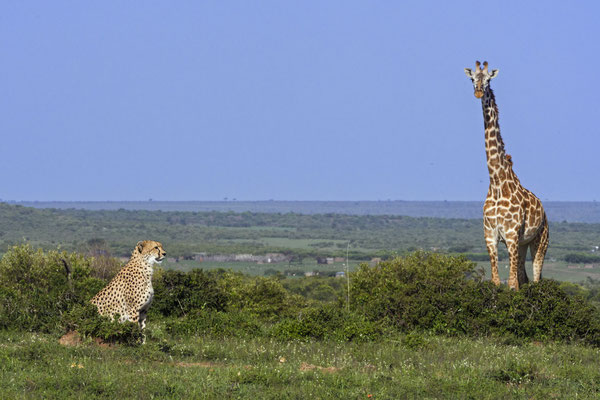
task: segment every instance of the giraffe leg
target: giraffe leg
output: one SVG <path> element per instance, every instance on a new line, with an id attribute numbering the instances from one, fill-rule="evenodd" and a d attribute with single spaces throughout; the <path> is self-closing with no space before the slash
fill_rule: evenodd
<path id="1" fill-rule="evenodd" d="M 547 222 L 545 222 L 542 230 L 530 245 L 531 254 L 533 259 L 533 268 L 534 282 L 538 282 L 541 278 L 543 264 L 549 241 L 549 231 Z"/>
<path id="2" fill-rule="evenodd" d="M 526 262 L 526 258 L 528 246 L 518 246 L 518 264 L 517 277 L 519 285 L 520 286 L 529 282 L 525 266 Z"/>
<path id="3" fill-rule="evenodd" d="M 497 239 L 491 235 L 488 235 L 486 231 L 486 245 L 488 253 L 490 258 L 491 272 L 491 278 L 492 282 L 496 285 L 500 285 L 500 280 L 498 270 L 498 264 L 497 243 Z"/>
<path id="4" fill-rule="evenodd" d="M 518 240 L 518 235 L 514 232 L 508 233 L 507 231 L 506 235 L 505 240 L 509 254 L 510 266 L 508 284 L 510 288 L 515 290 L 519 290 L 519 270 L 520 262 Z"/>

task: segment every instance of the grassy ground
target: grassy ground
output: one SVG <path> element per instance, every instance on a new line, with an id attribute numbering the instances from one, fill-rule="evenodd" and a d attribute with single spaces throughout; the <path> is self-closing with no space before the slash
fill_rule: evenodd
<path id="1" fill-rule="evenodd" d="M 459 398 L 487 399 L 508 398 L 572 398 L 591 399 L 600 397 L 600 371 L 597 366 L 600 350 L 572 345 L 546 344 L 529 344 L 521 346 L 502 345 L 490 339 L 475 340 L 434 337 L 408 336 L 376 343 L 283 342 L 267 339 L 219 339 L 202 337 L 159 339 L 161 328 L 150 326 L 151 333 L 146 345 L 130 348 L 121 346 L 106 348 L 87 342 L 75 347 L 66 347 L 57 343 L 57 338 L 49 335 L 0 333 L 0 398 L 222 398 L 275 399 L 298 398 L 336 399 Z"/>

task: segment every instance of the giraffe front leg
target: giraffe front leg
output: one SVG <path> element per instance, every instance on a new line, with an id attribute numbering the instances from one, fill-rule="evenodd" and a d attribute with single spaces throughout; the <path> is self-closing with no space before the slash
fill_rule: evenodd
<path id="1" fill-rule="evenodd" d="M 486 233 L 486 245 L 488 253 L 490 258 L 491 272 L 491 278 L 492 282 L 496 285 L 500 285 L 500 280 L 498 270 L 498 262 L 497 243 L 497 239 L 491 235 L 489 237 Z"/>
<path id="2" fill-rule="evenodd" d="M 507 231 L 505 239 L 509 255 L 510 266 L 508 284 L 510 288 L 515 290 L 519 290 L 519 270 L 520 262 L 518 240 L 518 235 L 514 232 L 508 233 Z"/>
<path id="3" fill-rule="evenodd" d="M 533 263 L 533 268 L 534 282 L 538 282 L 541 278 L 542 271 L 544 260 L 548 245 L 549 241 L 549 227 L 546 221 L 543 228 L 541 231 L 531 244 L 530 246 Z"/>

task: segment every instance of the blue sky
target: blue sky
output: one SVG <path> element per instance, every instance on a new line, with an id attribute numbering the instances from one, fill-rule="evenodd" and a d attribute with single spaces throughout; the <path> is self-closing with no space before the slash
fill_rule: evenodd
<path id="1" fill-rule="evenodd" d="M 482 200 L 487 192 L 488 180 L 484 149 L 481 105 L 462 69 L 484 59 L 501 72 L 492 83 L 499 107 L 502 134 L 521 182 L 543 200 L 600 200 L 598 157 L 600 97 L 599 57 L 600 3 L 591 1 L 507 2 L 279 1 L 125 2 L 21 2 L 0 4 L 0 64 L 1 200 L 218 200 L 223 198 L 297 200 Z"/>

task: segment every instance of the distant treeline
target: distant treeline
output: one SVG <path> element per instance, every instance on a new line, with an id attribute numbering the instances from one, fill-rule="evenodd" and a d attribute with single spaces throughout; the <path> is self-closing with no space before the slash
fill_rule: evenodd
<path id="1" fill-rule="evenodd" d="M 337 214 L 360 215 L 399 215 L 415 217 L 451 218 L 466 219 L 480 219 L 482 215 L 483 201 L 409 201 L 397 200 L 363 201 L 239 201 L 233 199 L 227 199 L 223 201 L 105 201 L 83 202 L 21 202 L 17 204 L 38 208 L 44 208 L 102 210 L 114 210 L 123 209 L 132 210 L 208 212 L 212 211 L 241 213 L 246 212 L 260 213 Z M 550 221 L 569 222 L 600 223 L 600 204 L 594 201 L 590 202 L 572 202 L 544 201 L 544 206 Z"/>
<path id="2" fill-rule="evenodd" d="M 39 209 L 0 203 L 0 252 L 6 251 L 9 246 L 25 242 L 48 249 L 59 247 L 72 251 L 86 251 L 100 243 L 106 243 L 106 250 L 116 256 L 127 256 L 136 241 L 149 238 L 161 241 L 168 248 L 169 256 L 184 257 L 200 252 L 216 254 L 232 254 L 247 253 L 256 254 L 279 253 L 301 257 L 346 256 L 348 242 L 350 259 L 361 260 L 376 257 L 388 258 L 395 254 L 402 254 L 419 249 L 456 254 L 464 254 L 472 260 L 487 260 L 481 220 L 473 219 L 418 218 L 394 215 L 367 215 L 229 212 L 198 212 L 126 210 Z M 564 259 L 568 253 L 596 256 L 590 251 L 600 244 L 600 224 L 552 222 L 550 229 L 550 245 L 547 258 Z M 507 254 L 501 245 L 501 258 Z"/>

